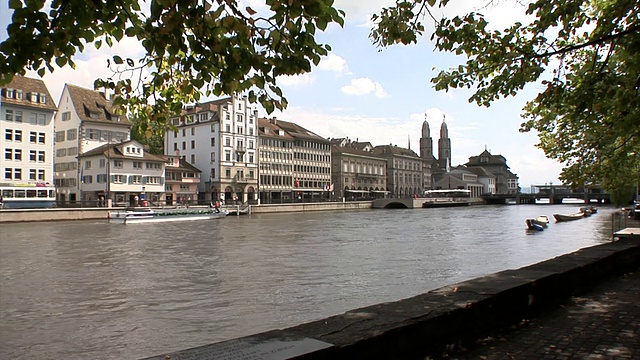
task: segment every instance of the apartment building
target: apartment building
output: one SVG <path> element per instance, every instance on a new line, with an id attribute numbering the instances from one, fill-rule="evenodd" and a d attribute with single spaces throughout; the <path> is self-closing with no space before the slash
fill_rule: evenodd
<path id="1" fill-rule="evenodd" d="M 383 145 L 374 147 L 373 154 L 386 159 L 387 187 L 392 193 L 393 197 L 404 197 L 418 195 L 431 188 L 431 178 L 430 167 L 423 158 L 419 157 L 416 153 L 409 149 L 403 148 L 393 145 Z"/>
<path id="2" fill-rule="evenodd" d="M 296 198 L 294 191 L 293 163 L 294 153 L 294 138 L 276 124 L 268 119 L 261 117 L 258 121 L 259 153 L 259 198 L 261 203 L 275 203 L 290 202 Z"/>
<path id="3" fill-rule="evenodd" d="M 70 84 L 65 84 L 58 106 L 58 111 L 55 118 L 55 168 L 54 179 L 58 194 L 58 201 L 62 203 L 68 202 L 75 203 L 80 201 L 92 203 L 98 201 L 100 196 L 107 198 L 111 195 L 105 186 L 101 194 L 94 191 L 82 191 L 81 181 L 80 177 L 83 170 L 78 157 L 89 151 L 105 145 L 121 143 L 130 140 L 131 123 L 125 115 L 121 115 L 118 110 L 113 107 L 111 101 L 105 93 L 80 87 Z M 105 180 L 110 181 L 111 177 Z"/>
<path id="4" fill-rule="evenodd" d="M 386 159 L 373 154 L 373 146 L 369 143 L 363 143 L 353 142 L 346 138 L 341 139 L 334 139 L 331 153 L 332 173 L 332 184 L 334 184 L 334 189 L 331 196 L 335 199 L 367 199 L 384 197 L 390 193 L 387 189 Z"/>
<path id="5" fill-rule="evenodd" d="M 324 138 L 294 123 L 277 119 L 274 117 L 268 120 L 285 131 L 293 138 L 293 189 L 295 193 L 296 200 L 305 201 L 313 201 L 327 198 L 327 190 L 331 183 L 331 144 L 330 140 Z"/>
<path id="6" fill-rule="evenodd" d="M 470 169 L 480 167 L 484 168 L 488 173 L 492 174 L 496 177 L 495 182 L 495 190 L 497 194 L 514 194 L 520 191 L 517 175 L 512 173 L 504 156 L 500 155 L 492 155 L 486 148 L 480 155 L 469 157 L 469 162 L 464 165 Z M 486 188 L 485 192 L 490 192 L 490 190 Z"/>
<path id="7" fill-rule="evenodd" d="M 81 198 L 88 200 L 91 205 L 94 201 L 98 206 L 134 206 L 139 204 L 136 200 L 146 199 L 156 206 L 164 202 L 165 163 L 167 159 L 161 156 L 151 154 L 146 151 L 143 145 L 133 139 L 115 144 L 108 143 L 78 155 L 81 168 L 80 182 L 79 187 Z"/>
<path id="8" fill-rule="evenodd" d="M 163 155 L 161 157 L 165 159 L 165 186 L 163 204 L 171 206 L 184 204 L 187 205 L 193 204 L 197 201 L 199 192 L 198 187 L 201 181 L 201 171 L 181 158 L 176 156 Z"/>
<path id="9" fill-rule="evenodd" d="M 257 110 L 252 107 L 246 96 L 234 96 L 185 107 L 181 115 L 173 117 L 171 122 L 174 127 L 165 134 L 165 154 L 181 158 L 202 171 L 202 179 L 198 188 L 198 198 L 200 202 L 209 202 L 220 198 L 226 202 L 236 202 L 257 201 L 258 175 L 258 151 Z"/>
<path id="10" fill-rule="evenodd" d="M 54 149 L 53 124 L 52 120 L 57 109 L 48 89 L 42 80 L 16 75 L 12 81 L 0 89 L 0 130 L 3 155 L 0 159 L 0 191 L 2 195 L 5 207 L 50 207 L 55 205 L 55 192 L 53 171 L 54 161 Z"/>

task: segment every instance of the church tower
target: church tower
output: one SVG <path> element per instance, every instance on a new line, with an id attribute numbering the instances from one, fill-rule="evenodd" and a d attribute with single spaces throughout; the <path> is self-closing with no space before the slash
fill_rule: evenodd
<path id="1" fill-rule="evenodd" d="M 425 113 L 425 119 L 422 125 L 422 132 L 420 140 L 420 157 L 425 160 L 427 160 L 430 164 L 434 160 L 433 153 L 433 141 L 430 135 L 430 130 L 429 125 L 426 119 L 427 115 Z"/>
<path id="2" fill-rule="evenodd" d="M 446 124 L 444 114 L 443 116 L 443 120 L 440 131 L 440 138 L 438 144 L 438 160 L 439 166 L 447 172 L 449 171 L 451 164 L 451 141 L 448 135 L 448 129 Z"/>

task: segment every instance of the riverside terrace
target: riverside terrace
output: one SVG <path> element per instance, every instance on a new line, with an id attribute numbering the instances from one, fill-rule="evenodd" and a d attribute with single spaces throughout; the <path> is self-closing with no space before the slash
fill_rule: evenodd
<path id="1" fill-rule="evenodd" d="M 147 358 L 147 360 L 262 359 L 418 359 L 438 357 L 454 345 L 461 347 L 496 331 L 516 324 L 545 310 L 552 309 L 574 295 L 581 294 L 620 275 L 640 270 L 640 240 L 638 236 L 582 249 L 575 252 L 515 270 L 508 270 L 447 286 L 407 299 L 360 308 L 338 315 L 285 329 L 275 330 L 246 337 Z M 617 344 L 604 344 L 637 351 L 638 337 L 637 332 L 627 337 L 610 337 Z M 640 326 L 640 311 L 630 312 L 623 310 L 629 320 L 625 322 L 612 322 L 610 326 Z M 560 358 L 569 358 L 559 349 Z M 629 289 L 638 292 L 638 286 Z M 640 310 L 637 305 L 629 309 Z M 580 345 L 570 344 L 574 349 Z"/>

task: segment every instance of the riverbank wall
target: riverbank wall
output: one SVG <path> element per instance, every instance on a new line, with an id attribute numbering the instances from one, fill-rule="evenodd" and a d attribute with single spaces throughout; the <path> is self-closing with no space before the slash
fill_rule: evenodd
<path id="1" fill-rule="evenodd" d="M 81 220 L 106 220 L 109 212 L 112 211 L 122 210 L 125 208 L 65 208 L 43 209 L 4 209 L 0 210 L 0 223 L 30 222 L 37 221 L 58 221 Z M 247 207 L 229 205 L 224 207 L 233 214 L 249 214 L 287 212 L 333 211 L 371 209 L 372 201 L 356 201 L 352 202 L 330 202 L 308 203 L 273 204 L 251 205 Z M 192 208 L 206 208 L 206 206 L 195 206 Z"/>
<path id="2" fill-rule="evenodd" d="M 151 357 L 146 360 L 175 359 L 304 359 L 322 360 L 327 359 L 423 359 L 433 355 L 441 355 L 454 346 L 459 346 L 485 336 L 498 328 L 515 325 L 539 311 L 556 306 L 572 295 L 577 295 L 610 278 L 640 269 L 640 241 L 631 239 L 624 239 L 583 249 L 532 265 L 513 270 L 507 270 L 439 288 L 407 299 L 359 308 L 342 314 L 284 329 L 274 330 L 241 338 Z"/>

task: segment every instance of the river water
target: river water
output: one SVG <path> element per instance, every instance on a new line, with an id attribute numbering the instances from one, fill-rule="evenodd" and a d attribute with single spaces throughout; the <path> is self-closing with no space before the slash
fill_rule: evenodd
<path id="1" fill-rule="evenodd" d="M 528 217 L 576 212 L 579 205 L 514 205 L 510 206 L 474 206 L 465 208 L 262 214 L 235 216 L 209 221 L 127 225 L 108 224 L 105 220 L 0 224 L 0 357 L 11 359 L 136 359 L 299 324 L 372 304 L 405 298 L 452 283 L 507 269 L 514 269 L 611 240 L 611 208 L 601 208 L 599 214 L 573 222 L 550 224 L 547 230 L 539 232 L 525 230 L 524 219 Z"/>

